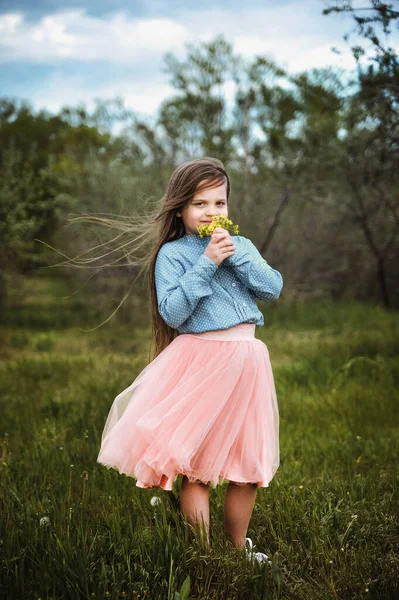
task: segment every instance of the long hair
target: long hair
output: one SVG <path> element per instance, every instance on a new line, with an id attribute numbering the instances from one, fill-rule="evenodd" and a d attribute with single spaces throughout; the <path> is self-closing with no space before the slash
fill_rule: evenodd
<path id="1" fill-rule="evenodd" d="M 193 197 L 196 192 L 226 184 L 226 199 L 228 200 L 230 192 L 230 181 L 223 164 L 219 159 L 206 157 L 187 162 L 178 167 L 173 173 L 168 183 L 165 194 L 161 200 L 159 209 L 145 218 L 138 216 L 113 219 L 91 215 L 80 216 L 70 219 L 70 221 L 88 221 L 120 230 L 122 233 L 114 238 L 113 242 L 117 240 L 125 233 L 129 233 L 129 239 L 111 251 L 122 251 L 130 265 L 140 266 L 138 277 L 145 271 L 148 288 L 151 312 L 152 336 L 149 353 L 149 361 L 157 357 L 173 340 L 178 334 L 177 330 L 171 327 L 164 321 L 159 312 L 156 290 L 155 275 L 155 264 L 159 250 L 164 243 L 182 238 L 186 233 L 182 219 L 175 214 L 180 211 L 191 202 Z M 79 264 L 86 264 L 103 257 L 98 257 L 82 260 Z M 137 254 L 149 244 L 151 248 L 141 257 Z"/>

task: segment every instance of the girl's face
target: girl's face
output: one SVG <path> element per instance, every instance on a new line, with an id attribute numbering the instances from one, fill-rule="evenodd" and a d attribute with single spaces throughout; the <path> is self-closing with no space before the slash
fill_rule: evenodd
<path id="1" fill-rule="evenodd" d="M 228 217 L 228 210 L 226 194 L 226 184 L 224 183 L 216 187 L 207 189 L 195 193 L 191 202 L 186 205 L 181 211 L 177 211 L 176 215 L 181 217 L 186 230 L 186 234 L 198 234 L 197 227 L 211 222 L 214 215 L 222 215 Z"/>

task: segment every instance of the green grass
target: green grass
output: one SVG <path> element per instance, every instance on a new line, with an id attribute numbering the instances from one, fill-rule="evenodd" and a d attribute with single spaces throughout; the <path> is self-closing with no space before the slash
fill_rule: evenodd
<path id="1" fill-rule="evenodd" d="M 0 386 L 1 399 L 0 452 L 1 563 L 0 592 L 6 599 L 179 599 L 283 599 L 306 600 L 374 598 L 384 600 L 399 596 L 398 509 L 398 403 L 399 363 L 398 316 L 379 307 L 356 303 L 260 304 L 265 313 L 265 327 L 257 328 L 257 336 L 267 344 L 273 366 L 280 410 L 280 466 L 269 488 L 260 488 L 248 532 L 258 548 L 274 558 L 272 568 L 253 566 L 230 547 L 223 533 L 223 485 L 211 490 L 211 552 L 205 551 L 183 524 L 178 511 L 179 476 L 172 491 L 136 489 L 134 480 L 96 463 L 103 425 L 114 396 L 130 384 L 146 363 L 150 328 L 113 321 L 90 333 L 82 332 L 82 312 L 57 309 L 51 290 L 53 284 L 42 279 L 39 286 L 34 279 L 28 301 L 1 325 Z M 158 495 L 162 502 L 153 508 L 149 499 Z M 86 322 L 87 330 L 101 321 Z"/>

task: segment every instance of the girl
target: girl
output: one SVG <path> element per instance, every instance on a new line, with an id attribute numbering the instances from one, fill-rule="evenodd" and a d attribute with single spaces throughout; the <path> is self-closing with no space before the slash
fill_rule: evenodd
<path id="1" fill-rule="evenodd" d="M 282 276 L 265 261 L 249 239 L 238 235 L 232 238 L 227 230 L 217 227 L 211 236 L 200 237 L 196 228 L 211 221 L 214 215 L 228 216 L 229 179 L 222 163 L 218 159 L 205 158 L 184 163 L 174 172 L 168 184 L 162 207 L 152 226 L 158 223 L 158 237 L 148 264 L 148 279 L 152 311 L 152 322 L 156 351 L 153 359 L 127 388 L 115 398 L 104 427 L 98 462 L 134 478 L 138 487 L 171 490 L 177 475 L 183 475 L 180 493 L 180 509 L 189 523 L 199 523 L 205 530 L 209 544 L 209 489 L 228 479 L 224 502 L 224 528 L 234 546 L 245 548 L 248 556 L 262 562 L 270 562 L 265 554 L 252 552 L 252 542 L 246 535 L 258 487 L 268 487 L 279 465 L 279 415 L 272 370 L 266 345 L 255 337 L 255 326 L 264 324 L 263 316 L 257 306 L 256 298 L 273 302 L 279 297 L 282 287 Z"/>

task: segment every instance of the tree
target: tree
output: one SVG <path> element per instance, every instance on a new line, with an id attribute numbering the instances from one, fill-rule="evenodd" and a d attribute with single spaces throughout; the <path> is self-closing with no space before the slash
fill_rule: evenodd
<path id="1" fill-rule="evenodd" d="M 53 115 L 44 111 L 34 112 L 28 104 L 0 98 L 0 305 L 4 305 L 7 297 L 7 273 L 26 272 L 48 261 L 43 255 L 47 248 L 36 240 L 50 243 L 60 229 L 66 212 L 80 204 L 84 209 L 85 198 L 84 189 L 93 172 L 88 163 L 95 160 L 102 163 L 101 174 L 117 160 L 121 165 L 141 156 L 138 147 L 124 136 L 111 135 L 107 128 L 116 120 L 106 112 L 111 110 L 112 104 L 103 105 L 99 101 L 93 114 L 89 114 L 83 107 L 62 109 L 60 115 Z M 99 206 L 98 195 L 91 206 L 88 201 L 86 207 Z M 112 201 L 116 186 L 114 181 Z M 104 195 L 104 185 L 100 190 Z M 118 184 L 121 178 L 115 177 Z"/>
<path id="2" fill-rule="evenodd" d="M 388 282 L 387 266 L 398 254 L 399 199 L 396 192 L 399 182 L 399 149 L 397 141 L 399 137 L 399 64 L 397 55 L 393 48 L 383 43 L 380 30 L 388 40 L 391 26 L 399 23 L 399 12 L 394 10 L 391 4 L 375 0 L 371 0 L 369 6 L 354 9 L 351 2 L 338 1 L 335 6 L 325 9 L 323 14 L 340 13 L 349 13 L 355 22 L 357 33 L 370 43 L 373 53 L 369 58 L 360 42 L 351 48 L 357 64 L 356 90 L 348 100 L 345 121 L 347 155 L 343 159 L 340 170 L 346 182 L 349 195 L 348 215 L 352 222 L 359 227 L 376 264 L 376 273 L 383 302 L 388 308 L 391 304 Z"/>
<path id="3" fill-rule="evenodd" d="M 170 76 L 172 85 L 177 89 L 178 95 L 166 103 L 163 108 L 163 114 L 166 109 L 170 115 L 172 109 L 191 134 L 190 145 L 198 152 L 199 147 L 205 155 L 217 156 L 223 161 L 228 161 L 233 151 L 232 142 L 233 130 L 229 122 L 224 85 L 231 77 L 233 62 L 232 46 L 220 36 L 210 43 L 201 43 L 197 46 L 188 45 L 188 54 L 185 61 L 180 61 L 170 53 L 165 56 L 165 70 Z"/>

